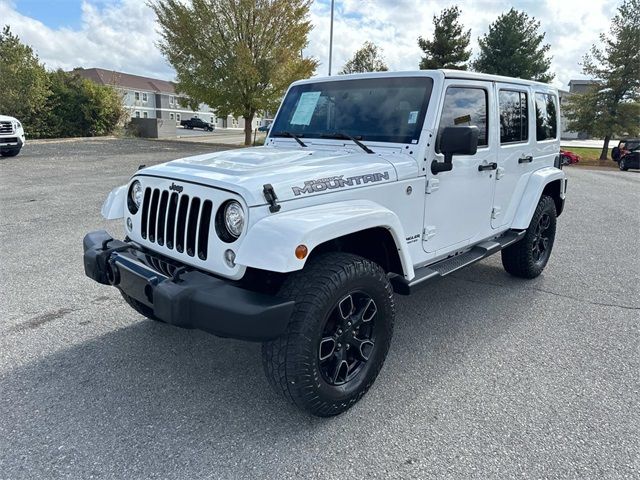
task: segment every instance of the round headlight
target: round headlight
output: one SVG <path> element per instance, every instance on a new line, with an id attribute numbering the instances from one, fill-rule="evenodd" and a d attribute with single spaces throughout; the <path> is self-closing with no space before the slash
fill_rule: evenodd
<path id="1" fill-rule="evenodd" d="M 130 187 L 129 192 L 128 206 L 131 213 L 135 214 L 141 206 L 143 198 L 143 188 L 138 180 L 137 180 L 132 183 Z"/>
<path id="2" fill-rule="evenodd" d="M 244 227 L 245 217 L 242 207 L 237 201 L 231 201 L 227 203 L 224 212 L 224 220 L 226 229 L 233 237 L 238 238 L 242 232 Z"/>

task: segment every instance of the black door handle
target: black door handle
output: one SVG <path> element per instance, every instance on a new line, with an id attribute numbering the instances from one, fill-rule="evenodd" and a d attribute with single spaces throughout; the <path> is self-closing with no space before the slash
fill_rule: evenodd
<path id="1" fill-rule="evenodd" d="M 526 163 L 530 163 L 533 161 L 533 157 L 531 156 L 524 156 L 520 158 L 519 157 L 518 162 L 519 164 Z"/>
<path id="2" fill-rule="evenodd" d="M 497 163 L 493 162 L 491 163 L 480 165 L 478 167 L 478 171 L 495 170 L 496 170 L 498 166 Z"/>

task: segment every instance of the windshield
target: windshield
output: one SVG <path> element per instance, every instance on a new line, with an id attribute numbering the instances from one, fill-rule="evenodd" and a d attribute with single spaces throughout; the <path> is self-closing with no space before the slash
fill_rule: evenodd
<path id="1" fill-rule="evenodd" d="M 627 141 L 625 147 L 625 149 L 631 151 L 639 149 L 640 145 L 640 141 Z"/>
<path id="2" fill-rule="evenodd" d="M 271 136 L 287 136 L 293 134 L 305 138 L 344 138 L 347 134 L 359 140 L 400 143 L 417 143 L 425 116 L 433 84 L 432 79 L 427 77 L 395 77 L 344 80 L 305 84 L 292 87 L 284 100 L 280 111 L 271 129 Z"/>

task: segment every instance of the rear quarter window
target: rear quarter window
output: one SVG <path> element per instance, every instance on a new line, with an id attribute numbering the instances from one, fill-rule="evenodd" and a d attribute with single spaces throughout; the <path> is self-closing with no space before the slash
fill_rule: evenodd
<path id="1" fill-rule="evenodd" d="M 556 138 L 557 136 L 558 127 L 557 104 L 555 94 L 535 93 L 535 100 L 536 126 L 536 137 L 537 141 L 542 141 Z"/>

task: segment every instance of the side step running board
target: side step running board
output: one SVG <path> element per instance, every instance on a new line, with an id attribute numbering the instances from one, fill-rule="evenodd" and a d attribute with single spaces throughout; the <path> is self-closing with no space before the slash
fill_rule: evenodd
<path id="1" fill-rule="evenodd" d="M 524 237 L 526 230 L 518 231 L 511 230 L 500 237 L 490 241 L 483 242 L 475 246 L 470 250 L 464 253 L 452 256 L 448 258 L 418 269 L 415 272 L 415 277 L 409 281 L 398 275 L 390 279 L 395 292 L 404 295 L 408 295 L 416 289 L 425 285 L 430 281 L 445 276 L 494 254 L 520 240 Z"/>

